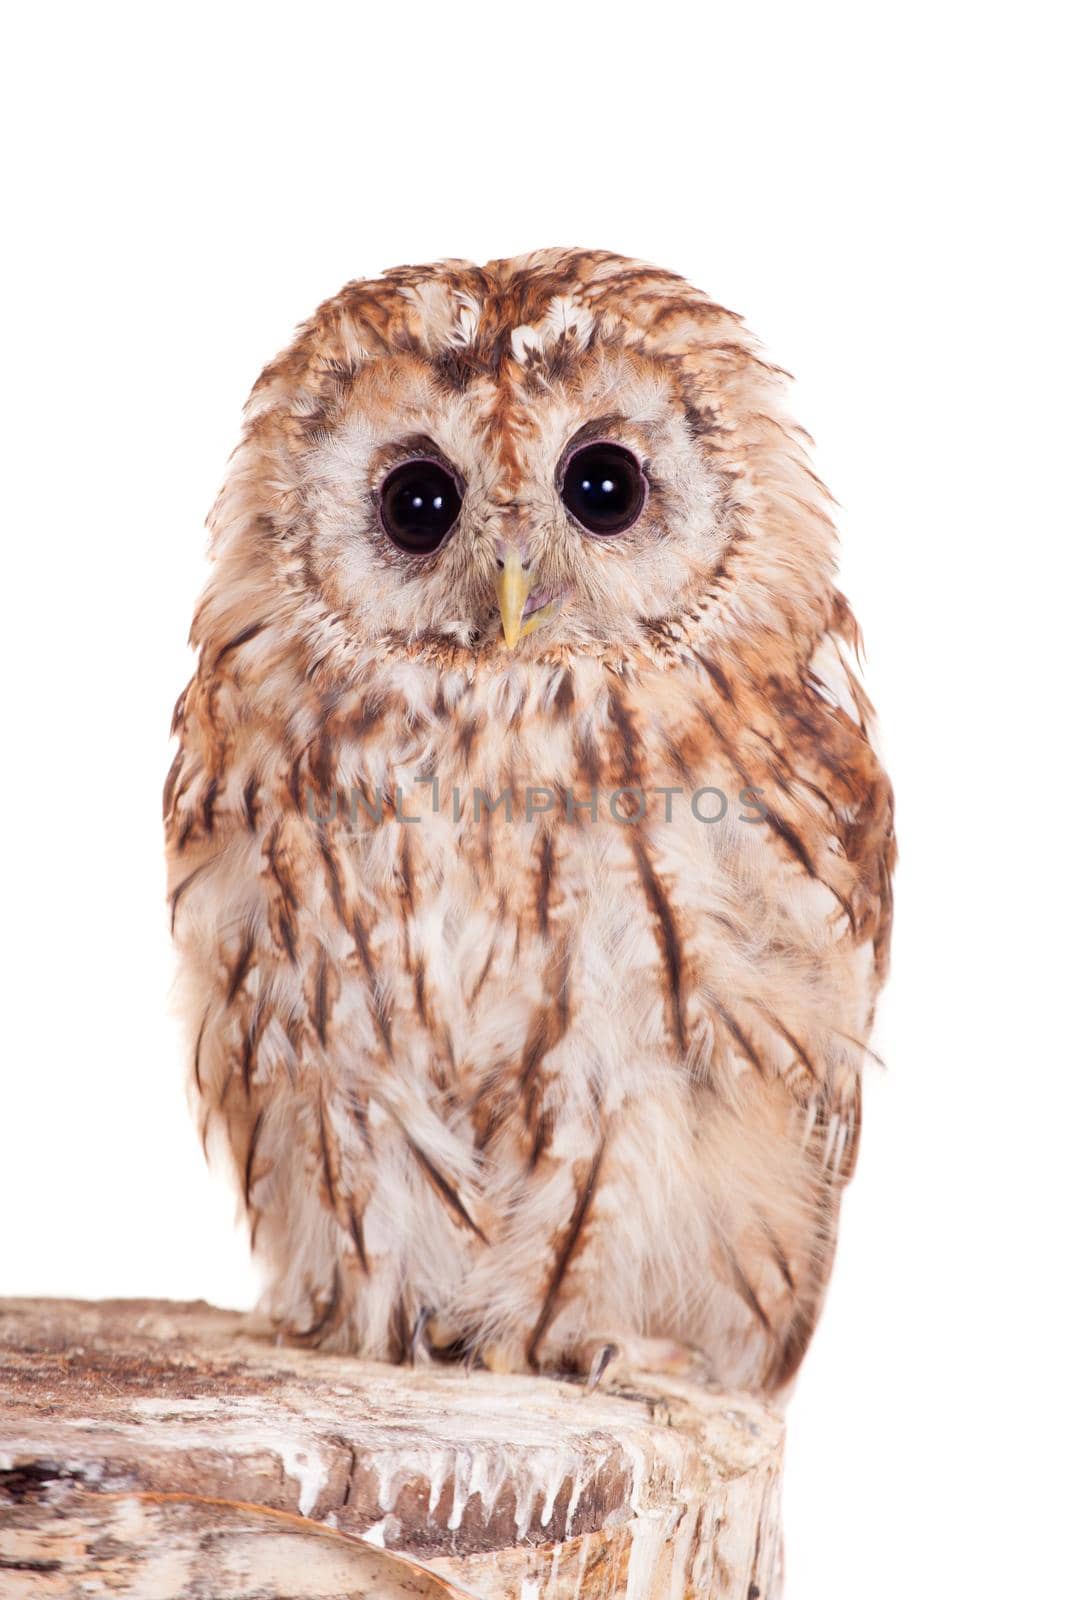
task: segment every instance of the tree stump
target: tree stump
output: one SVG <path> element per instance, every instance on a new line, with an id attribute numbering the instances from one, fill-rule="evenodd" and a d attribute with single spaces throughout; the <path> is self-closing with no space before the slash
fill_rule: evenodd
<path id="1" fill-rule="evenodd" d="M 429 1365 L 401 1368 L 281 1346 L 256 1331 L 248 1318 L 201 1303 L 8 1301 L 0 1303 L 0 1590 L 6 1600 L 118 1594 L 144 1600 L 239 1600 L 473 1596 L 486 1600 L 669 1600 L 770 1600 L 780 1584 L 779 1492 L 783 1427 L 778 1417 L 750 1398 L 659 1377 L 586 1395 L 578 1384 Z"/>

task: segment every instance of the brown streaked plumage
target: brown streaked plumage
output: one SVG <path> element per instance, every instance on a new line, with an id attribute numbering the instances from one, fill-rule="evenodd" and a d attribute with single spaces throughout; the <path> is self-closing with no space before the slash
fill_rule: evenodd
<path id="1" fill-rule="evenodd" d="M 869 740 L 870 710 L 855 673 L 856 626 L 835 585 L 828 499 L 781 404 L 782 380 L 735 317 L 671 274 L 601 252 L 551 250 L 482 267 L 452 261 L 351 284 L 317 312 L 252 390 L 243 438 L 212 516 L 214 572 L 192 625 L 200 664 L 174 715 L 180 745 L 164 793 L 172 907 L 203 1127 L 226 1144 L 269 1280 L 266 1305 L 288 1336 L 398 1360 L 416 1343 L 505 1365 L 601 1371 L 608 1345 L 637 1362 L 678 1347 L 723 1382 L 779 1391 L 794 1375 L 817 1319 L 859 1131 L 861 1062 L 887 960 L 893 844 L 890 789 Z M 411 555 L 386 536 L 382 488 L 414 456 L 448 475 L 463 503 L 448 539 L 429 554 Z M 611 538 L 589 533 L 564 501 L 573 451 L 605 443 L 633 467 L 645 497 L 632 524 Z"/>

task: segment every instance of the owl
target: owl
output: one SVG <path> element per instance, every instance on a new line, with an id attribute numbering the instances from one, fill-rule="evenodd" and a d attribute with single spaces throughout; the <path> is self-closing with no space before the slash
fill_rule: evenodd
<path id="1" fill-rule="evenodd" d="M 862 1064 L 888 951 L 894 852 L 891 791 L 871 741 L 871 709 L 856 674 L 857 626 L 837 589 L 829 499 L 782 404 L 783 379 L 738 318 L 671 273 L 602 251 L 550 249 L 482 266 L 452 260 L 351 283 L 307 321 L 252 389 L 241 441 L 211 516 L 213 571 L 191 627 L 199 664 L 174 713 L 178 747 L 164 792 L 170 907 L 205 1146 L 228 1153 L 265 1279 L 264 1308 L 284 1338 L 390 1361 L 446 1359 L 598 1379 L 610 1366 L 689 1372 L 770 1395 L 786 1390 L 809 1343 L 832 1262 L 841 1194 L 857 1158 Z"/>

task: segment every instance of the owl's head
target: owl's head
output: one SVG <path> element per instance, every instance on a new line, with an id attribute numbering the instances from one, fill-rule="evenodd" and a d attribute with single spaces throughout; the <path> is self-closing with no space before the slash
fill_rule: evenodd
<path id="1" fill-rule="evenodd" d="M 379 280 L 354 282 L 322 307 L 260 378 L 249 401 L 245 437 L 213 517 L 218 569 L 201 614 L 200 634 L 285 617 L 307 670 L 342 682 L 370 652 L 505 665 L 518 659 L 728 648 L 730 640 L 812 636 L 823 628 L 831 597 L 833 536 L 824 491 L 807 466 L 802 435 L 780 411 L 781 372 L 765 363 L 738 318 L 671 274 L 603 252 L 547 250 L 480 268 L 460 261 L 393 270 Z"/>

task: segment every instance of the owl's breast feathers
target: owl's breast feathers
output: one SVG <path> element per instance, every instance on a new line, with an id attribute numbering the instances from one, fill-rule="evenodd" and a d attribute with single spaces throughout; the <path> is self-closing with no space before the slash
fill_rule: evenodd
<path id="1" fill-rule="evenodd" d="M 784 1381 L 806 1345 L 831 1252 L 835 1194 L 852 1167 L 859 1120 L 859 1069 L 887 951 L 893 847 L 890 790 L 866 735 L 866 705 L 840 641 L 850 622 L 841 602 L 836 626 L 806 663 L 688 658 L 621 669 L 581 659 L 482 672 L 379 659 L 352 689 L 313 695 L 299 682 L 259 692 L 279 666 L 250 634 L 205 657 L 175 716 L 181 743 L 166 789 L 171 904 L 195 1020 L 194 1077 L 206 1114 L 224 1122 L 251 1218 L 280 1274 L 279 1306 L 306 1305 L 304 1332 L 395 1355 L 424 1307 L 444 1340 L 521 1341 L 531 1361 L 553 1328 L 568 1338 L 563 1282 L 598 1256 L 601 1274 L 621 1244 L 593 1251 L 586 1236 L 597 1190 L 601 1230 L 613 1221 L 630 1254 L 636 1322 L 647 1329 L 676 1290 L 678 1253 L 708 1247 L 723 1281 L 693 1295 L 690 1334 L 734 1321 L 760 1380 Z M 322 1229 L 341 1235 L 355 1274 L 389 1287 L 354 1299 Z"/>

